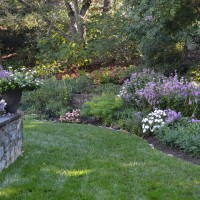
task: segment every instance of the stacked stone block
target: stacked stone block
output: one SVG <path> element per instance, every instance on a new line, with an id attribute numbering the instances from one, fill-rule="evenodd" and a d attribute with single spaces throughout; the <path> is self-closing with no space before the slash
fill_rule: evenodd
<path id="1" fill-rule="evenodd" d="M 18 156 L 22 155 L 23 134 L 23 122 L 21 114 L 17 113 L 17 114 L 10 115 L 8 116 L 0 117 L 0 171 L 1 171 L 5 168 L 6 168 L 18 158 Z"/>

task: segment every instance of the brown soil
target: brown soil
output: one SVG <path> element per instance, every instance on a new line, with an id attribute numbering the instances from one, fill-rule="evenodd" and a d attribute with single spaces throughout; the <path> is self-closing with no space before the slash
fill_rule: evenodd
<path id="1" fill-rule="evenodd" d="M 145 139 L 149 144 L 152 148 L 155 148 L 169 155 L 170 156 L 172 156 L 185 160 L 194 164 L 200 165 L 200 159 L 198 158 L 191 157 L 190 155 L 180 150 L 181 149 L 174 148 L 167 146 L 159 141 L 157 138 L 150 136 L 152 137 L 146 137 Z"/>

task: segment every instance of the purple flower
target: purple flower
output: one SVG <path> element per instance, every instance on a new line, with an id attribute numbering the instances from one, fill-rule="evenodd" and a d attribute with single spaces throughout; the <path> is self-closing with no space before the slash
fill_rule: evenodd
<path id="1" fill-rule="evenodd" d="M 194 123 L 200 123 L 200 120 L 196 119 L 193 119 L 189 122 Z"/>
<path id="2" fill-rule="evenodd" d="M 0 70 L 0 78 L 10 78 L 10 76 L 12 73 L 8 71 L 4 70 Z"/>
<path id="3" fill-rule="evenodd" d="M 153 20 L 153 16 L 151 15 L 149 15 L 145 17 L 145 21 L 152 21 Z"/>
<path id="4" fill-rule="evenodd" d="M 168 124 L 176 121 L 181 119 L 182 116 L 180 112 L 177 113 L 176 111 L 169 109 L 165 111 L 167 115 L 167 117 L 166 121 Z"/>

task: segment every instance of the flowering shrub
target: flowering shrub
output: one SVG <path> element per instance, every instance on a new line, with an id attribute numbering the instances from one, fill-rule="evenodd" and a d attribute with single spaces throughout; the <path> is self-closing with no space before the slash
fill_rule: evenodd
<path id="1" fill-rule="evenodd" d="M 165 77 L 161 75 L 157 74 L 157 78 L 155 72 L 147 72 L 144 71 L 140 73 L 135 73 L 131 76 L 130 80 L 126 80 L 120 92 L 119 96 L 123 98 L 128 101 L 136 102 L 136 104 L 140 106 L 144 104 L 146 107 L 146 104 L 153 108 L 157 108 L 164 109 L 170 108 L 181 111 L 185 116 L 194 115 L 199 118 L 200 114 L 200 83 L 186 81 L 183 77 L 180 81 L 178 78 L 178 75 L 176 74 L 170 77 Z M 144 79 L 145 75 L 148 78 Z M 141 76 L 138 78 L 138 74 Z M 143 81 L 141 84 L 141 79 Z"/>
<path id="2" fill-rule="evenodd" d="M 3 112 L 7 104 L 4 99 L 1 99 L 0 104 L 0 112 Z"/>
<path id="3" fill-rule="evenodd" d="M 199 110 L 198 110 L 200 103 L 200 84 L 198 84 L 194 82 L 187 82 L 189 81 L 183 79 L 179 80 L 177 75 L 175 75 L 175 76 L 163 79 L 162 82 L 150 82 L 146 85 L 144 89 L 137 90 L 136 93 L 139 99 L 143 99 L 147 101 L 150 106 L 154 107 L 158 107 L 164 109 L 168 107 L 170 107 L 176 110 L 180 111 L 186 115 L 190 115 L 195 114 L 199 117 Z"/>
<path id="4" fill-rule="evenodd" d="M 79 116 L 80 118 L 80 109 L 76 109 L 71 112 L 67 112 L 64 116 L 60 116 L 60 121 L 63 122 L 67 122 L 71 123 L 76 122 L 76 123 L 80 121 Z"/>
<path id="5" fill-rule="evenodd" d="M 142 125 L 143 133 L 149 132 L 149 131 L 153 133 L 156 129 L 162 128 L 164 125 L 172 123 L 177 121 L 181 119 L 182 116 L 180 112 L 177 113 L 176 111 L 169 109 L 167 110 L 155 110 L 155 111 L 148 114 L 147 117 L 142 120 Z"/>
<path id="6" fill-rule="evenodd" d="M 9 67 L 9 71 L 4 70 L 0 70 L 0 93 L 2 93 L 8 90 L 13 89 L 19 89 L 32 90 L 37 88 L 42 84 L 41 80 L 37 77 L 37 75 L 36 71 L 30 71 L 32 70 L 26 71 L 25 67 L 20 70 L 13 70 L 12 67 Z"/>
<path id="7" fill-rule="evenodd" d="M 142 120 L 142 125 L 143 133 L 149 132 L 153 132 L 157 129 L 161 128 L 162 127 L 167 123 L 165 122 L 166 116 L 166 112 L 162 110 L 156 110 L 153 112 L 148 114 L 147 117 Z"/>
<path id="8" fill-rule="evenodd" d="M 200 123 L 200 120 L 196 119 L 193 119 L 189 122 L 194 123 Z"/>
<path id="9" fill-rule="evenodd" d="M 135 92 L 138 90 L 143 89 L 146 85 L 147 84 L 151 81 L 157 82 L 162 79 L 163 79 L 164 76 L 149 69 L 144 69 L 140 72 L 136 72 L 131 75 L 130 79 L 125 80 L 125 81 L 119 94 L 119 97 L 123 98 L 128 101 L 135 100 Z"/>
<path id="10" fill-rule="evenodd" d="M 177 113 L 176 111 L 169 109 L 165 111 L 167 116 L 166 121 L 168 124 L 176 121 L 180 120 L 182 116 L 180 112 Z"/>

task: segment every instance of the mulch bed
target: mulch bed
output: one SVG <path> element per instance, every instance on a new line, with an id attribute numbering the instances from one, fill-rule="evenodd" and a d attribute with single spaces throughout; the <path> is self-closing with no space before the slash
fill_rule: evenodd
<path id="1" fill-rule="evenodd" d="M 195 158 L 181 150 L 177 148 L 167 146 L 159 141 L 158 139 L 152 136 L 144 138 L 149 144 L 152 148 L 155 148 L 169 155 L 170 156 L 176 157 L 187 161 L 194 164 L 200 165 L 200 160 L 199 158 Z"/>

